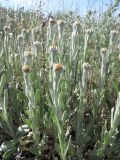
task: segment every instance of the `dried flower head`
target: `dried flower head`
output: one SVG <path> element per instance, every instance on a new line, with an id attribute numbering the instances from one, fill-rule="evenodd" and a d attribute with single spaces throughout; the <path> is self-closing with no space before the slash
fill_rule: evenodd
<path id="1" fill-rule="evenodd" d="M 58 64 L 54 64 L 54 67 L 55 71 L 61 71 L 63 68 L 62 64 L 56 63 Z"/>
<path id="2" fill-rule="evenodd" d="M 31 71 L 31 67 L 29 65 L 25 65 L 22 67 L 22 71 L 26 73 L 32 72 Z"/>
<path id="3" fill-rule="evenodd" d="M 107 48 L 101 48 L 101 53 L 103 53 L 103 54 L 107 53 Z"/>

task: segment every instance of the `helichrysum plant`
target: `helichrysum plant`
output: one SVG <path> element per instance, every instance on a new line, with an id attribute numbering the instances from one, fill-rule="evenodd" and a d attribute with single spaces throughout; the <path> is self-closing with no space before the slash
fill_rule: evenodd
<path id="1" fill-rule="evenodd" d="M 102 88 L 104 85 L 107 72 L 108 59 L 107 50 L 106 48 L 102 48 L 101 51 L 102 62 L 101 63 L 101 82 Z"/>
<path id="2" fill-rule="evenodd" d="M 48 16 L 48 18 L 36 11 L 23 11 L 22 8 L 15 11 L 11 9 L 2 10 L 0 21 L 0 136 L 0 159 L 6 160 L 15 159 L 30 159 L 59 160 L 71 160 L 75 159 L 82 160 L 103 160 L 101 159 L 115 160 L 120 159 L 120 149 L 119 145 L 120 133 L 120 112 L 120 95 L 119 68 L 120 60 L 119 45 L 120 41 L 119 36 L 119 17 L 113 14 L 120 1 L 115 1 L 113 4 L 109 5 L 107 10 L 98 16 L 95 12 L 89 11 L 83 18 L 72 11 L 68 13 L 60 13 Z"/>

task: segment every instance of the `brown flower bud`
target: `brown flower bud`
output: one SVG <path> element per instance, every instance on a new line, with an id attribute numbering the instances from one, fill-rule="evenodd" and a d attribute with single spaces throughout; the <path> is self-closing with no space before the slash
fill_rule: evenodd
<path id="1" fill-rule="evenodd" d="M 32 72 L 31 71 L 31 67 L 29 65 L 25 65 L 22 67 L 22 71 L 26 73 Z"/>
<path id="2" fill-rule="evenodd" d="M 61 71 L 63 67 L 62 64 L 56 63 L 58 64 L 54 64 L 55 71 Z"/>

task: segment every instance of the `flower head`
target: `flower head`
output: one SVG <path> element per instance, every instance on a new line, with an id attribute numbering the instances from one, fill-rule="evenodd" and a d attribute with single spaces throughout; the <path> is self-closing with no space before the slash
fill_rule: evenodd
<path id="1" fill-rule="evenodd" d="M 107 52 L 107 48 L 101 48 L 101 53 L 106 54 Z"/>
<path id="2" fill-rule="evenodd" d="M 31 72 L 31 67 L 28 65 L 23 65 L 22 70 L 23 72 L 27 73 Z"/>
<path id="3" fill-rule="evenodd" d="M 55 71 L 62 71 L 63 68 L 62 64 L 56 63 L 58 64 L 54 64 L 54 67 Z"/>

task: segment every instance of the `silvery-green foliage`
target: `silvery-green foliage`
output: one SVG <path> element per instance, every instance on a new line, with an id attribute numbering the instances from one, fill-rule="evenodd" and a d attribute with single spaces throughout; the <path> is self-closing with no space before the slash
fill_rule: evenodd
<path id="1" fill-rule="evenodd" d="M 90 74 L 91 66 L 91 65 L 87 63 L 83 63 L 83 67 L 82 65 L 83 69 L 82 75 L 81 88 L 81 93 L 82 91 L 81 95 L 83 92 L 83 96 L 86 92 L 87 90 L 87 80 Z"/>
<path id="2" fill-rule="evenodd" d="M 80 26 L 79 21 L 78 23 L 77 21 L 73 23 L 73 27 L 72 36 L 71 38 L 72 42 L 71 41 L 72 45 L 71 48 L 72 46 L 71 51 L 71 56 L 70 54 L 71 58 L 70 56 L 71 60 L 71 64 L 73 60 L 74 61 L 78 53 L 78 51 L 76 47 L 77 45 L 77 41 L 79 34 L 78 30 L 79 28 L 79 24 Z"/>
<path id="3" fill-rule="evenodd" d="M 112 136 L 117 132 L 120 122 L 119 123 L 120 113 L 120 93 L 119 91 L 118 96 L 115 107 L 116 108 L 112 108 L 111 111 L 111 121 L 110 132 L 110 136 Z"/>
<path id="4" fill-rule="evenodd" d="M 3 157 L 8 156 L 10 157 L 13 152 L 23 152 L 22 149 L 26 141 L 31 144 L 26 152 L 36 155 L 40 158 L 45 158 L 42 157 L 48 146 L 49 138 L 51 143 L 50 148 L 50 155 L 44 155 L 57 160 L 56 153 L 64 160 L 77 158 L 79 160 L 85 159 L 86 155 L 90 159 L 104 159 L 106 155 L 110 158 L 107 154 L 108 144 L 110 149 L 114 152 L 113 145 L 117 145 L 117 135 L 119 132 L 119 105 L 120 101 L 119 84 L 119 62 L 116 58 L 119 54 L 119 28 L 117 28 L 118 18 L 113 16 L 114 11 L 119 2 L 115 1 L 102 16 L 98 16 L 95 12 L 89 11 L 84 18 L 71 12 L 68 14 L 58 14 L 58 16 L 54 15 L 53 18 L 40 17 L 38 11 L 30 12 L 23 12 L 22 9 L 13 12 L 8 10 L 4 16 L 5 20 L 4 24 L 0 30 L 0 117 L 2 129 L 13 138 L 12 148 L 8 147 L 5 151 Z M 10 16 L 14 17 L 14 27 L 10 22 Z M 117 94 L 118 94 L 117 102 L 115 107 L 111 109 L 114 105 Z M 3 143 L 0 149 L 5 147 L 8 145 Z M 28 139 L 23 141 L 25 135 Z"/>
<path id="5" fill-rule="evenodd" d="M 21 63 L 24 64 L 24 37 L 21 35 L 20 34 L 17 38 L 18 40 L 18 49 L 20 56 Z"/>
<path id="6" fill-rule="evenodd" d="M 102 88 L 104 86 L 105 82 L 105 80 L 107 72 L 108 59 L 107 50 L 106 48 L 102 48 L 101 51 L 102 62 L 101 63 L 101 82 Z"/>

